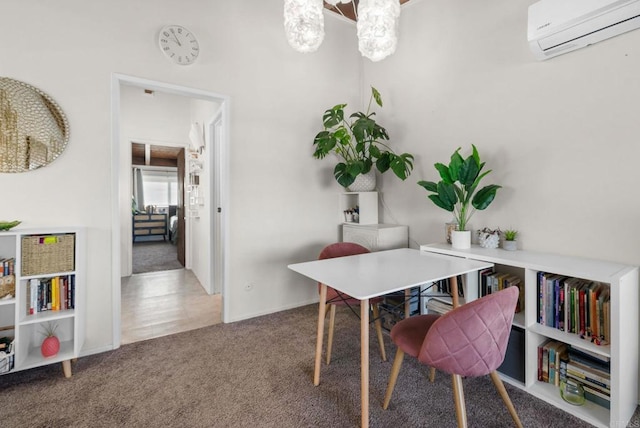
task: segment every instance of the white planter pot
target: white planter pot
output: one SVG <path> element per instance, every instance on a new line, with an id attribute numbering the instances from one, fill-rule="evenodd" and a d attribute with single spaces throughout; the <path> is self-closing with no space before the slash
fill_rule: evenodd
<path id="1" fill-rule="evenodd" d="M 510 241 L 504 240 L 502 246 L 503 244 L 503 249 L 510 251 L 514 251 L 517 250 L 517 241 L 513 240 L 514 241 Z"/>
<path id="2" fill-rule="evenodd" d="M 375 190 L 376 186 L 376 177 L 375 170 L 373 167 L 368 174 L 359 174 L 356 178 L 354 182 L 347 188 L 348 191 L 353 192 L 364 192 L 371 191 Z"/>
<path id="3" fill-rule="evenodd" d="M 469 249 L 471 246 L 471 231 L 467 230 L 465 231 L 451 231 L 452 248 L 457 249 Z"/>

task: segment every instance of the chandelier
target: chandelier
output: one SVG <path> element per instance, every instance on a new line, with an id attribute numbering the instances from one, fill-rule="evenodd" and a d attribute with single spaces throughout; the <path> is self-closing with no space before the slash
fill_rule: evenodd
<path id="1" fill-rule="evenodd" d="M 379 61 L 396 52 L 398 20 L 400 15 L 400 0 L 360 0 L 356 11 L 356 6 L 353 0 L 324 0 L 342 15 L 342 10 L 335 6 L 339 3 L 351 3 L 356 17 L 356 22 L 359 50 L 363 56 L 373 61 Z M 324 27 L 323 0 L 284 0 L 284 18 L 285 34 L 290 45 L 299 52 L 313 52 L 318 49 L 324 38 Z"/>

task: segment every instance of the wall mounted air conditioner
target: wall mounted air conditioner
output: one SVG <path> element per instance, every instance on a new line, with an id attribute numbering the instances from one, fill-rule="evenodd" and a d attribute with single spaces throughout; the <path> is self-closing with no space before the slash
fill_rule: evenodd
<path id="1" fill-rule="evenodd" d="M 635 29 L 640 28 L 640 0 L 541 0 L 528 7 L 528 38 L 531 49 L 538 59 L 543 60 L 578 49 Z"/>

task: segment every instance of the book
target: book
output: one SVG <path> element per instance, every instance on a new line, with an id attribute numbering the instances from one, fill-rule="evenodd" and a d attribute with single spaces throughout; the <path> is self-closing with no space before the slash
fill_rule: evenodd
<path id="1" fill-rule="evenodd" d="M 555 342 L 550 340 L 543 345 L 542 353 L 543 351 L 542 358 L 542 381 L 549 383 L 549 350 Z"/>
<path id="2" fill-rule="evenodd" d="M 559 387 L 560 381 L 560 362 L 563 358 L 566 359 L 568 352 L 568 345 L 562 342 L 556 342 L 553 348 L 553 360 L 550 359 L 550 373 L 551 371 L 551 365 L 553 365 L 553 383 L 551 380 L 551 374 L 550 377 L 550 382 Z"/>
<path id="3" fill-rule="evenodd" d="M 605 408 L 610 409 L 610 400 L 605 399 L 596 394 L 589 388 L 585 386 L 583 386 L 585 393 L 585 399 L 596 404 Z"/>
<path id="4" fill-rule="evenodd" d="M 610 379 L 610 371 L 606 369 L 600 369 L 591 365 L 587 365 L 571 359 L 571 356 L 569 364 L 574 366 L 577 368 L 585 371 L 602 377 L 606 379 Z"/>
<path id="5" fill-rule="evenodd" d="M 581 350 L 574 347 L 569 348 L 569 356 L 572 361 L 583 364 L 585 365 L 607 373 L 610 372 L 610 358 L 605 356 L 601 356 L 591 352 L 585 352 L 585 350 Z"/>
<path id="6" fill-rule="evenodd" d="M 509 275 L 505 280 L 505 288 L 511 287 L 513 286 L 518 288 L 519 292 L 518 300 L 516 306 L 515 312 L 518 313 L 524 310 L 524 287 L 520 278 L 514 275 Z"/>
<path id="7" fill-rule="evenodd" d="M 487 268 L 482 270 L 478 272 L 480 288 L 480 297 L 484 296 L 488 294 L 487 285 L 488 280 L 488 276 L 494 273 L 494 269 L 491 267 L 492 268 Z"/>
<path id="8" fill-rule="evenodd" d="M 538 323 L 544 326 L 545 322 L 545 308 L 544 310 L 545 292 L 546 285 L 545 282 L 546 280 L 544 272 L 539 271 L 537 274 L 537 288 L 538 294 L 537 305 Z"/>
<path id="9" fill-rule="evenodd" d="M 567 370 L 567 376 L 571 375 L 571 376 L 575 377 L 592 382 L 597 385 L 599 385 L 606 389 L 610 389 L 610 378 L 607 376 L 603 376 L 597 373 L 595 373 L 589 370 L 586 370 L 582 367 L 576 366 L 576 363 L 569 361 L 566 366 Z"/>
<path id="10" fill-rule="evenodd" d="M 547 339 L 547 340 L 539 345 L 537 349 L 538 353 L 538 381 L 548 382 L 548 346 L 552 341 L 551 339 Z"/>
<path id="11" fill-rule="evenodd" d="M 597 382 L 585 378 L 575 374 L 570 371 L 568 371 L 566 375 L 567 378 L 572 379 L 584 385 L 587 385 L 599 391 L 603 394 L 610 395 L 610 390 L 607 386 Z"/>

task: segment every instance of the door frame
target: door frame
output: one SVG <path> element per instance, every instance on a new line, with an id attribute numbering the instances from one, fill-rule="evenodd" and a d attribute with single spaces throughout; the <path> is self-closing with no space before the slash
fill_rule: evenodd
<path id="1" fill-rule="evenodd" d="M 215 150 L 210 150 L 212 159 L 212 176 L 218 177 L 216 185 L 211 187 L 210 201 L 216 201 L 216 206 L 211 205 L 211 214 L 214 224 L 219 224 L 221 234 L 210 241 L 220 239 L 219 250 L 211 254 L 214 258 L 214 266 L 222 266 L 220 290 L 222 295 L 222 318 L 225 323 L 229 322 L 228 281 L 228 258 L 229 244 L 227 239 L 229 227 L 229 161 L 228 157 L 230 140 L 230 97 L 208 91 L 116 73 L 111 74 L 111 170 L 112 226 L 111 246 L 112 278 L 112 323 L 113 349 L 119 348 L 121 341 L 121 248 L 122 244 L 121 217 L 122 203 L 121 191 L 126 190 L 125 177 L 131 174 L 128 170 L 123 172 L 123 163 L 125 154 L 121 153 L 120 100 L 120 86 L 131 86 L 220 103 L 219 113 L 211 123 L 217 124 L 220 138 L 213 138 Z M 210 284 L 215 284 L 215 269 L 210 269 Z M 219 213 L 217 207 L 221 208 Z"/>

